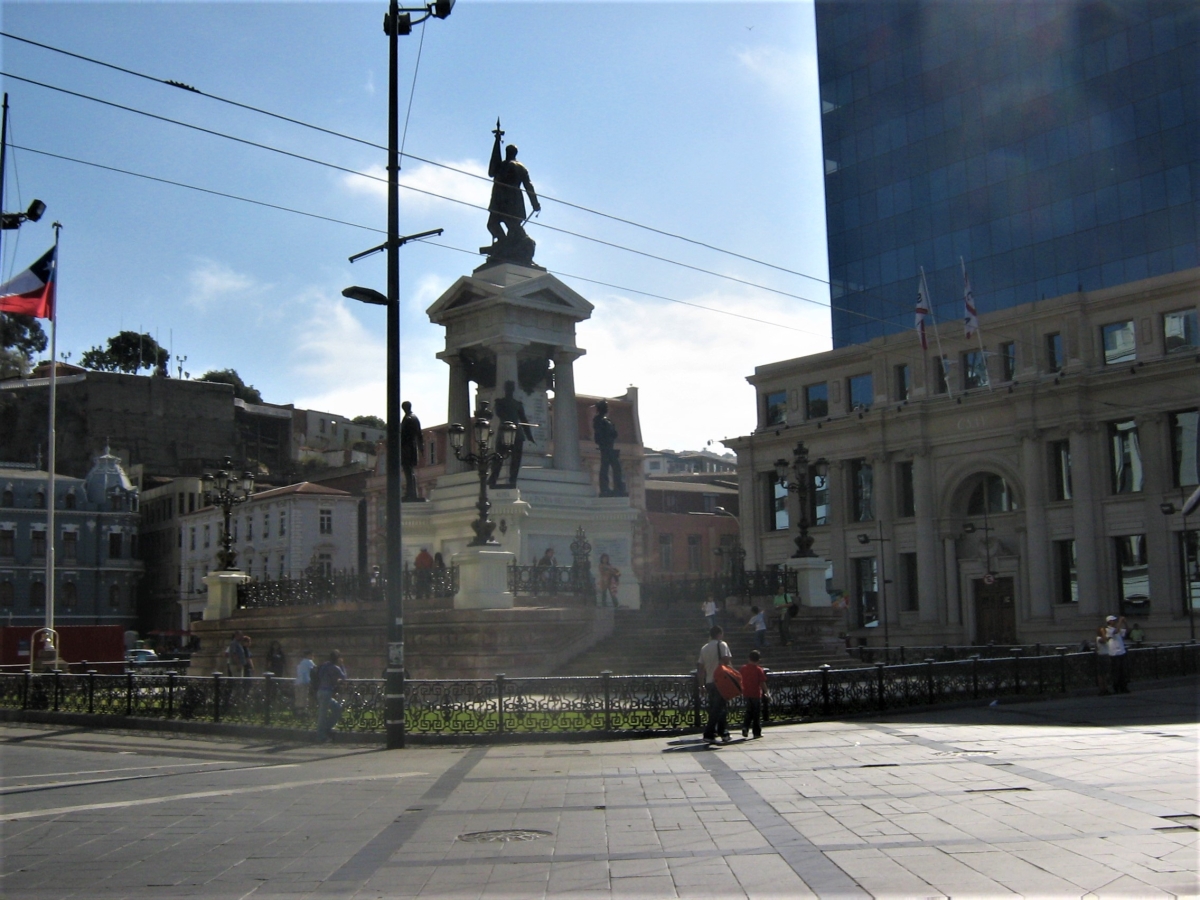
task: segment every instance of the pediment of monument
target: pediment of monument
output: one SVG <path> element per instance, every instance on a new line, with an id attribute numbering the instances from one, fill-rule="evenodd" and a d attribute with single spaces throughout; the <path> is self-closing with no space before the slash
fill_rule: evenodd
<path id="1" fill-rule="evenodd" d="M 497 304 L 538 310 L 555 314 L 574 321 L 580 321 L 589 318 L 594 308 L 591 303 L 552 274 L 543 271 L 513 266 L 499 266 L 482 272 L 483 278 L 478 275 L 461 277 L 426 310 L 431 322 L 443 323 L 446 318 L 457 318 L 471 313 L 475 307 L 481 311 Z"/>

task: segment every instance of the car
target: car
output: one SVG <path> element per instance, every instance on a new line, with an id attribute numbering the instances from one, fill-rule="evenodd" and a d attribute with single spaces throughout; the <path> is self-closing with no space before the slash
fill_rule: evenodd
<path id="1" fill-rule="evenodd" d="M 131 649 L 126 652 L 126 663 L 136 666 L 150 665 L 157 664 L 160 660 L 155 651 L 148 649 L 142 649 Z"/>

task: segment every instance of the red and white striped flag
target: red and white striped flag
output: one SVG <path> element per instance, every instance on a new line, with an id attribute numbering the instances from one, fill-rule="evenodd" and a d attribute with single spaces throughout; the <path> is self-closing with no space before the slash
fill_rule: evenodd
<path id="1" fill-rule="evenodd" d="M 962 267 L 964 286 L 965 320 L 964 318 L 965 337 L 970 339 L 977 333 L 979 326 L 977 312 L 969 279 L 965 267 L 965 263 L 960 256 L 960 263 Z"/>
<path id="2" fill-rule="evenodd" d="M 926 318 L 930 313 L 930 301 L 923 271 L 922 271 L 919 285 L 917 302 L 915 312 L 915 327 L 919 336 L 923 352 L 928 350 L 928 342 L 925 325 Z"/>
<path id="3" fill-rule="evenodd" d="M 0 286 L 0 312 L 51 319 L 54 311 L 57 244 L 31 266 Z"/>

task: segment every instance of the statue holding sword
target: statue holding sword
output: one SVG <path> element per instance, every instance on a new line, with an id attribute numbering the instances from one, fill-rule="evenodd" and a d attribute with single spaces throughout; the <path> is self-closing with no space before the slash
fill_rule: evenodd
<path id="1" fill-rule="evenodd" d="M 487 228 L 494 240 L 492 245 L 480 248 L 480 252 L 489 256 L 489 262 L 512 262 L 524 265 L 532 265 L 535 242 L 525 233 L 524 224 L 528 219 L 521 188 L 528 194 L 533 213 L 540 212 L 541 207 L 526 167 L 516 160 L 518 149 L 514 144 L 508 144 L 501 158 L 501 140 L 504 134 L 498 119 L 493 133 L 495 137 L 488 172 L 493 181 Z"/>

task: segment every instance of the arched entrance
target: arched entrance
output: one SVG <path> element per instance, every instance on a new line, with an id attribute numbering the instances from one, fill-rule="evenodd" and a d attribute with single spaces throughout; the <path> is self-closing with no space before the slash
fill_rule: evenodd
<path id="1" fill-rule="evenodd" d="M 954 509 L 961 523 L 961 535 L 958 540 L 960 583 L 964 589 L 964 627 L 969 639 L 978 644 L 1011 644 L 1017 641 L 1019 561 L 1016 511 L 1019 507 L 1016 490 L 1010 480 L 994 472 L 978 471 L 964 479 L 955 493 Z"/>

